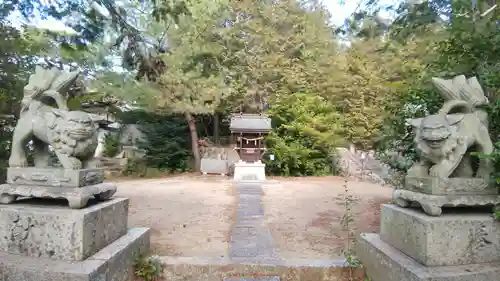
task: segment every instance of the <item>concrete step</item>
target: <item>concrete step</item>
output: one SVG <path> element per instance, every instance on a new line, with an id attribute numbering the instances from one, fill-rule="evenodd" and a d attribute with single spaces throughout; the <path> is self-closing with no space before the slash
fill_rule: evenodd
<path id="1" fill-rule="evenodd" d="M 267 260 L 263 259 L 253 262 L 240 262 L 226 258 L 218 259 L 195 257 L 177 257 L 165 256 L 160 258 L 163 264 L 163 280 L 174 281 L 265 281 L 283 280 L 290 281 L 343 281 L 347 280 L 360 281 L 365 281 L 364 268 L 358 268 L 351 269 L 347 267 L 344 260 L 308 260 L 304 259 L 290 260 Z"/>
<path id="2" fill-rule="evenodd" d="M 280 277 L 278 276 L 266 276 L 264 277 L 226 277 L 222 280 L 225 281 L 280 281 Z"/>

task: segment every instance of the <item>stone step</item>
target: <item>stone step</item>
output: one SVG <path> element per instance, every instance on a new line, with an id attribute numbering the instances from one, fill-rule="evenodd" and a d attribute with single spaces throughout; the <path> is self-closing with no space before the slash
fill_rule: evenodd
<path id="1" fill-rule="evenodd" d="M 56 260 L 48 258 L 17 255 L 5 253 L 0 251 L 0 280 L 5 281 L 26 281 L 30 280 L 43 281 L 95 281 L 99 280 L 108 281 L 125 281 L 132 280 L 133 276 L 133 265 L 135 258 L 141 253 L 145 253 L 150 249 L 149 228 L 129 228 L 127 233 L 95 254 L 82 261 L 74 261 Z"/>
<path id="2" fill-rule="evenodd" d="M 280 281 L 280 277 L 278 276 L 264 276 L 262 277 L 226 277 L 222 280 L 225 281 Z"/>
<path id="3" fill-rule="evenodd" d="M 163 274 L 164 280 L 173 281 L 234 281 L 238 280 L 267 281 L 281 280 L 294 281 L 343 281 L 352 275 L 354 281 L 365 281 L 363 268 L 349 269 L 345 266 L 346 262 L 343 260 L 310 260 L 306 259 L 286 260 L 282 260 L 276 259 L 272 260 L 260 259 L 249 262 L 237 260 L 221 259 L 216 258 L 186 257 L 165 257 L 159 257 L 163 264 Z M 258 278 L 276 278 L 274 279 L 256 279 Z M 246 279 L 230 279 L 232 278 L 248 278 Z"/>
<path id="4" fill-rule="evenodd" d="M 378 234 L 370 233 L 363 233 L 358 240 L 356 252 L 371 281 L 400 281 L 404 280 L 419 281 L 488 281 L 497 280 L 500 273 L 500 262 L 474 264 L 454 266 L 439 266 L 427 267 L 399 251 L 382 240 Z"/>

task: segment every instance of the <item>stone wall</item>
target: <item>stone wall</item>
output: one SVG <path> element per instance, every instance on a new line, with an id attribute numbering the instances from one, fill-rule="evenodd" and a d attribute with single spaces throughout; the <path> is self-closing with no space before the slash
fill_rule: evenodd
<path id="1" fill-rule="evenodd" d="M 390 168 L 379 160 L 377 159 L 373 150 L 365 151 L 357 150 L 351 147 L 350 149 L 341 147 L 343 148 L 337 148 L 337 165 L 344 174 L 356 179 L 381 184 L 385 184 L 390 178 Z"/>

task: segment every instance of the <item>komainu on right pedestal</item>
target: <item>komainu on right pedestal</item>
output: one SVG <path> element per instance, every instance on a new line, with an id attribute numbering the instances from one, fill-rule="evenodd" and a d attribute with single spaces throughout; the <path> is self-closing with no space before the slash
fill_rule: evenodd
<path id="1" fill-rule="evenodd" d="M 488 132 L 488 115 L 482 107 L 487 104 L 488 100 L 475 77 L 467 79 L 462 75 L 449 80 L 437 78 L 432 79 L 433 83 L 445 99 L 445 103 L 437 113 L 423 118 L 412 119 L 407 122 L 415 129 L 415 146 L 420 155 L 420 161 L 414 164 L 408 171 L 403 188 L 394 191 L 393 199 L 396 204 L 402 207 L 408 207 L 413 202 L 419 203 L 427 214 L 434 216 L 441 215 L 442 207 L 498 205 L 500 201 L 498 194 L 498 189 L 490 184 L 490 179 L 492 166 L 490 160 L 486 158 L 480 158 L 476 155 L 486 155 L 492 153 L 493 145 Z"/>
<path id="2" fill-rule="evenodd" d="M 393 204 L 382 205 L 380 216 L 380 233 L 363 233 L 359 238 L 356 252 L 371 281 L 485 281 L 500 280 L 500 223 L 493 217 L 491 208 L 500 205 L 500 197 L 497 186 L 491 183 L 492 166 L 488 158 L 477 156 L 481 154 L 486 155 L 492 153 L 493 147 L 488 130 L 487 113 L 481 108 L 489 102 L 475 77 L 467 79 L 463 76 L 458 76 L 448 80 L 433 77 L 432 82 L 444 97 L 445 101 L 440 110 L 435 114 L 407 121 L 414 127 L 416 148 L 420 155 L 420 160 L 409 169 L 402 187 L 393 191 Z"/>

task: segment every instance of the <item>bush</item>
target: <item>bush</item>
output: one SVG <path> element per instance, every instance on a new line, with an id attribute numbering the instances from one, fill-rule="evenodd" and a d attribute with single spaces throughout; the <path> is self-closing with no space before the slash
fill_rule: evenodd
<path id="1" fill-rule="evenodd" d="M 8 165 L 8 161 L 10 154 L 10 143 L 12 135 L 13 134 L 9 131 L 4 129 L 5 128 L 0 128 L 0 184 L 6 183 L 5 182 L 6 178 L 6 173 Z"/>
<path id="2" fill-rule="evenodd" d="M 341 115 L 335 111 L 334 107 L 317 94 L 311 93 L 296 93 L 288 96 L 279 96 L 272 104 L 268 112 L 273 122 L 273 132 L 266 137 L 266 143 L 268 150 L 265 160 L 268 171 L 273 174 L 287 176 L 304 176 L 333 174 L 337 172 L 334 162 L 334 153 L 336 147 L 343 144 L 342 134 L 343 132 Z M 275 156 L 275 160 L 269 160 L 270 153 Z"/>
<path id="3" fill-rule="evenodd" d="M 187 124 L 184 117 L 172 115 L 160 115 L 143 111 L 124 112 L 124 116 L 120 118 L 124 123 L 129 124 L 134 123 L 140 125 L 140 130 L 147 136 L 147 142 L 138 142 L 138 147 L 146 151 L 143 162 L 139 166 L 144 165 L 150 168 L 155 168 L 162 171 L 177 172 L 183 172 L 189 170 L 189 161 L 191 157 L 189 132 Z M 140 170 L 144 170 L 143 166 Z"/>
<path id="4" fill-rule="evenodd" d="M 442 104 L 443 100 L 433 88 L 429 87 L 421 88 L 415 87 L 404 94 L 402 99 L 396 104 L 390 104 L 386 106 L 385 111 L 390 112 L 390 117 L 386 119 L 377 140 L 375 148 L 379 158 L 397 173 L 405 173 L 414 161 L 418 159 L 418 156 L 414 146 L 414 133 L 411 127 L 406 124 L 408 119 L 419 118 L 432 113 L 436 113 Z M 393 153 L 397 153 L 399 157 L 394 157 Z"/>
<path id="5" fill-rule="evenodd" d="M 120 150 L 120 144 L 118 135 L 109 133 L 105 136 L 104 143 L 104 147 L 103 156 L 108 157 L 115 157 L 118 153 Z"/>

